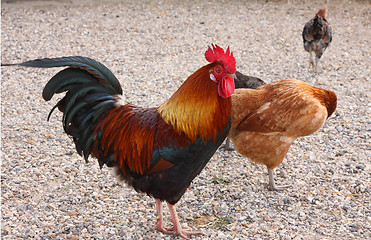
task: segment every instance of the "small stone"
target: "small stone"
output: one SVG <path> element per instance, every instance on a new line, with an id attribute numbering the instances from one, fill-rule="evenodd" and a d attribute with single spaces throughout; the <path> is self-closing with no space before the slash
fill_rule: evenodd
<path id="1" fill-rule="evenodd" d="M 365 169 L 365 165 L 357 164 L 355 167 L 358 169 L 364 170 Z"/>

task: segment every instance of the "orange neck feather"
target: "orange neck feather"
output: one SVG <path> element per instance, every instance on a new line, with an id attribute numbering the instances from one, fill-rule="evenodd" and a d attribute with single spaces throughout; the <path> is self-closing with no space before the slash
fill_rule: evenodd
<path id="1" fill-rule="evenodd" d="M 169 99 L 158 107 L 158 111 L 166 123 L 173 126 L 178 133 L 185 133 L 185 135 L 193 141 L 195 141 L 199 135 L 204 141 L 210 138 L 215 141 L 217 136 L 217 130 L 222 133 L 227 125 L 230 116 L 231 106 L 230 98 L 223 99 L 218 95 L 217 84 L 210 80 L 210 74 L 209 70 L 215 66 L 215 63 L 211 63 L 201 68 L 191 75 Z"/>

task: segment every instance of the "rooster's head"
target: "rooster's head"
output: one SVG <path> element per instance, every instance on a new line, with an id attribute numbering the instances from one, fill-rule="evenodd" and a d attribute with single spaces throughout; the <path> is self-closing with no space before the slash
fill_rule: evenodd
<path id="1" fill-rule="evenodd" d="M 225 51 L 217 45 L 212 44 L 205 53 L 205 57 L 207 61 L 211 63 L 215 63 L 210 71 L 210 79 L 215 82 L 218 86 L 218 95 L 224 98 L 227 98 L 231 96 L 235 89 L 234 80 L 234 74 L 236 70 L 236 61 L 232 53 L 229 48 Z"/>

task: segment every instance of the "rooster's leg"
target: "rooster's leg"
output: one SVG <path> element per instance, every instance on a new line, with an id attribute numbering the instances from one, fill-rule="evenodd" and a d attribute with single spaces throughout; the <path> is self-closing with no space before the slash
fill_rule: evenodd
<path id="1" fill-rule="evenodd" d="M 273 170 L 273 169 L 268 168 L 269 182 L 268 186 L 268 190 L 273 191 L 280 191 L 285 189 L 287 188 L 292 186 L 290 185 L 286 185 L 276 186 L 274 181 Z"/>
<path id="2" fill-rule="evenodd" d="M 185 239 L 190 239 L 189 236 L 192 235 L 204 235 L 204 233 L 200 231 L 194 231 L 190 228 L 182 228 L 182 226 L 180 224 L 176 210 L 175 205 L 173 205 L 169 203 L 167 203 L 172 219 L 174 227 L 173 228 L 174 232 L 175 230 L 175 234 Z"/>
<path id="3" fill-rule="evenodd" d="M 170 229 L 166 228 L 164 223 L 163 220 L 163 213 L 162 215 L 163 210 L 162 203 L 160 199 L 156 199 L 156 208 L 157 218 L 157 222 L 154 228 L 155 229 L 162 232 L 166 234 L 171 234 L 174 232 Z"/>

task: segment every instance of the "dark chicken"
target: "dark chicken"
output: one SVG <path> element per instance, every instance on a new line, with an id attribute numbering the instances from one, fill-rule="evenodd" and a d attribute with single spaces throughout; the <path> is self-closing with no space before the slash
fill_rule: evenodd
<path id="1" fill-rule="evenodd" d="M 310 65 L 313 69 L 313 71 L 317 73 L 317 68 L 319 60 L 326 49 L 330 44 L 332 40 L 332 29 L 330 25 L 327 20 L 327 8 L 322 8 L 324 9 L 319 10 L 315 17 L 305 24 L 302 34 L 303 39 L 304 43 L 304 49 L 310 53 L 310 59 L 309 61 Z M 313 51 L 315 55 L 315 59 L 313 59 Z"/>
<path id="2" fill-rule="evenodd" d="M 268 189 L 273 190 L 281 190 L 289 186 L 276 186 L 274 182 L 273 173 L 273 169 L 281 164 L 291 145 L 296 138 L 309 135 L 320 129 L 326 120 L 335 111 L 337 104 L 337 98 L 334 92 L 314 87 L 307 84 L 301 81 L 292 79 L 286 79 L 266 84 L 256 89 L 236 89 L 232 97 L 232 124 L 229 137 L 235 145 L 238 152 L 252 161 L 259 164 L 263 164 L 267 166 L 269 177 L 269 182 Z"/>
<path id="3" fill-rule="evenodd" d="M 155 228 L 167 234 L 176 234 L 186 239 L 193 234 L 203 234 L 188 228 L 182 228 L 179 222 L 175 206 L 187 189 L 192 181 L 202 170 L 229 133 L 231 122 L 231 101 L 230 97 L 234 90 L 234 84 L 233 75 L 236 69 L 236 63 L 232 53 L 228 48 L 225 53 L 221 47 L 213 44 L 205 53 L 206 60 L 210 63 L 194 72 L 168 100 L 158 107 L 148 108 L 137 107 L 130 104 L 121 104 L 120 97 L 122 90 L 120 84 L 110 70 L 100 63 L 92 59 L 83 57 L 67 57 L 35 60 L 18 64 L 22 66 L 47 68 L 68 66 L 69 67 L 57 73 L 46 85 L 43 91 L 43 97 L 47 102 L 57 93 L 67 92 L 51 111 L 48 118 L 56 107 L 63 113 L 63 125 L 65 132 L 73 138 L 78 153 L 86 159 L 91 155 L 97 158 L 100 166 L 114 167 L 120 179 L 132 186 L 138 192 L 143 192 L 155 198 L 158 218 Z M 166 201 L 170 211 L 174 227 L 168 228 L 164 226 L 162 214 L 162 201 Z"/>
<path id="4" fill-rule="evenodd" d="M 238 88 L 246 88 L 255 89 L 266 83 L 261 79 L 259 78 L 246 75 L 245 75 L 238 71 L 236 71 L 235 74 L 234 81 L 236 90 Z"/>

